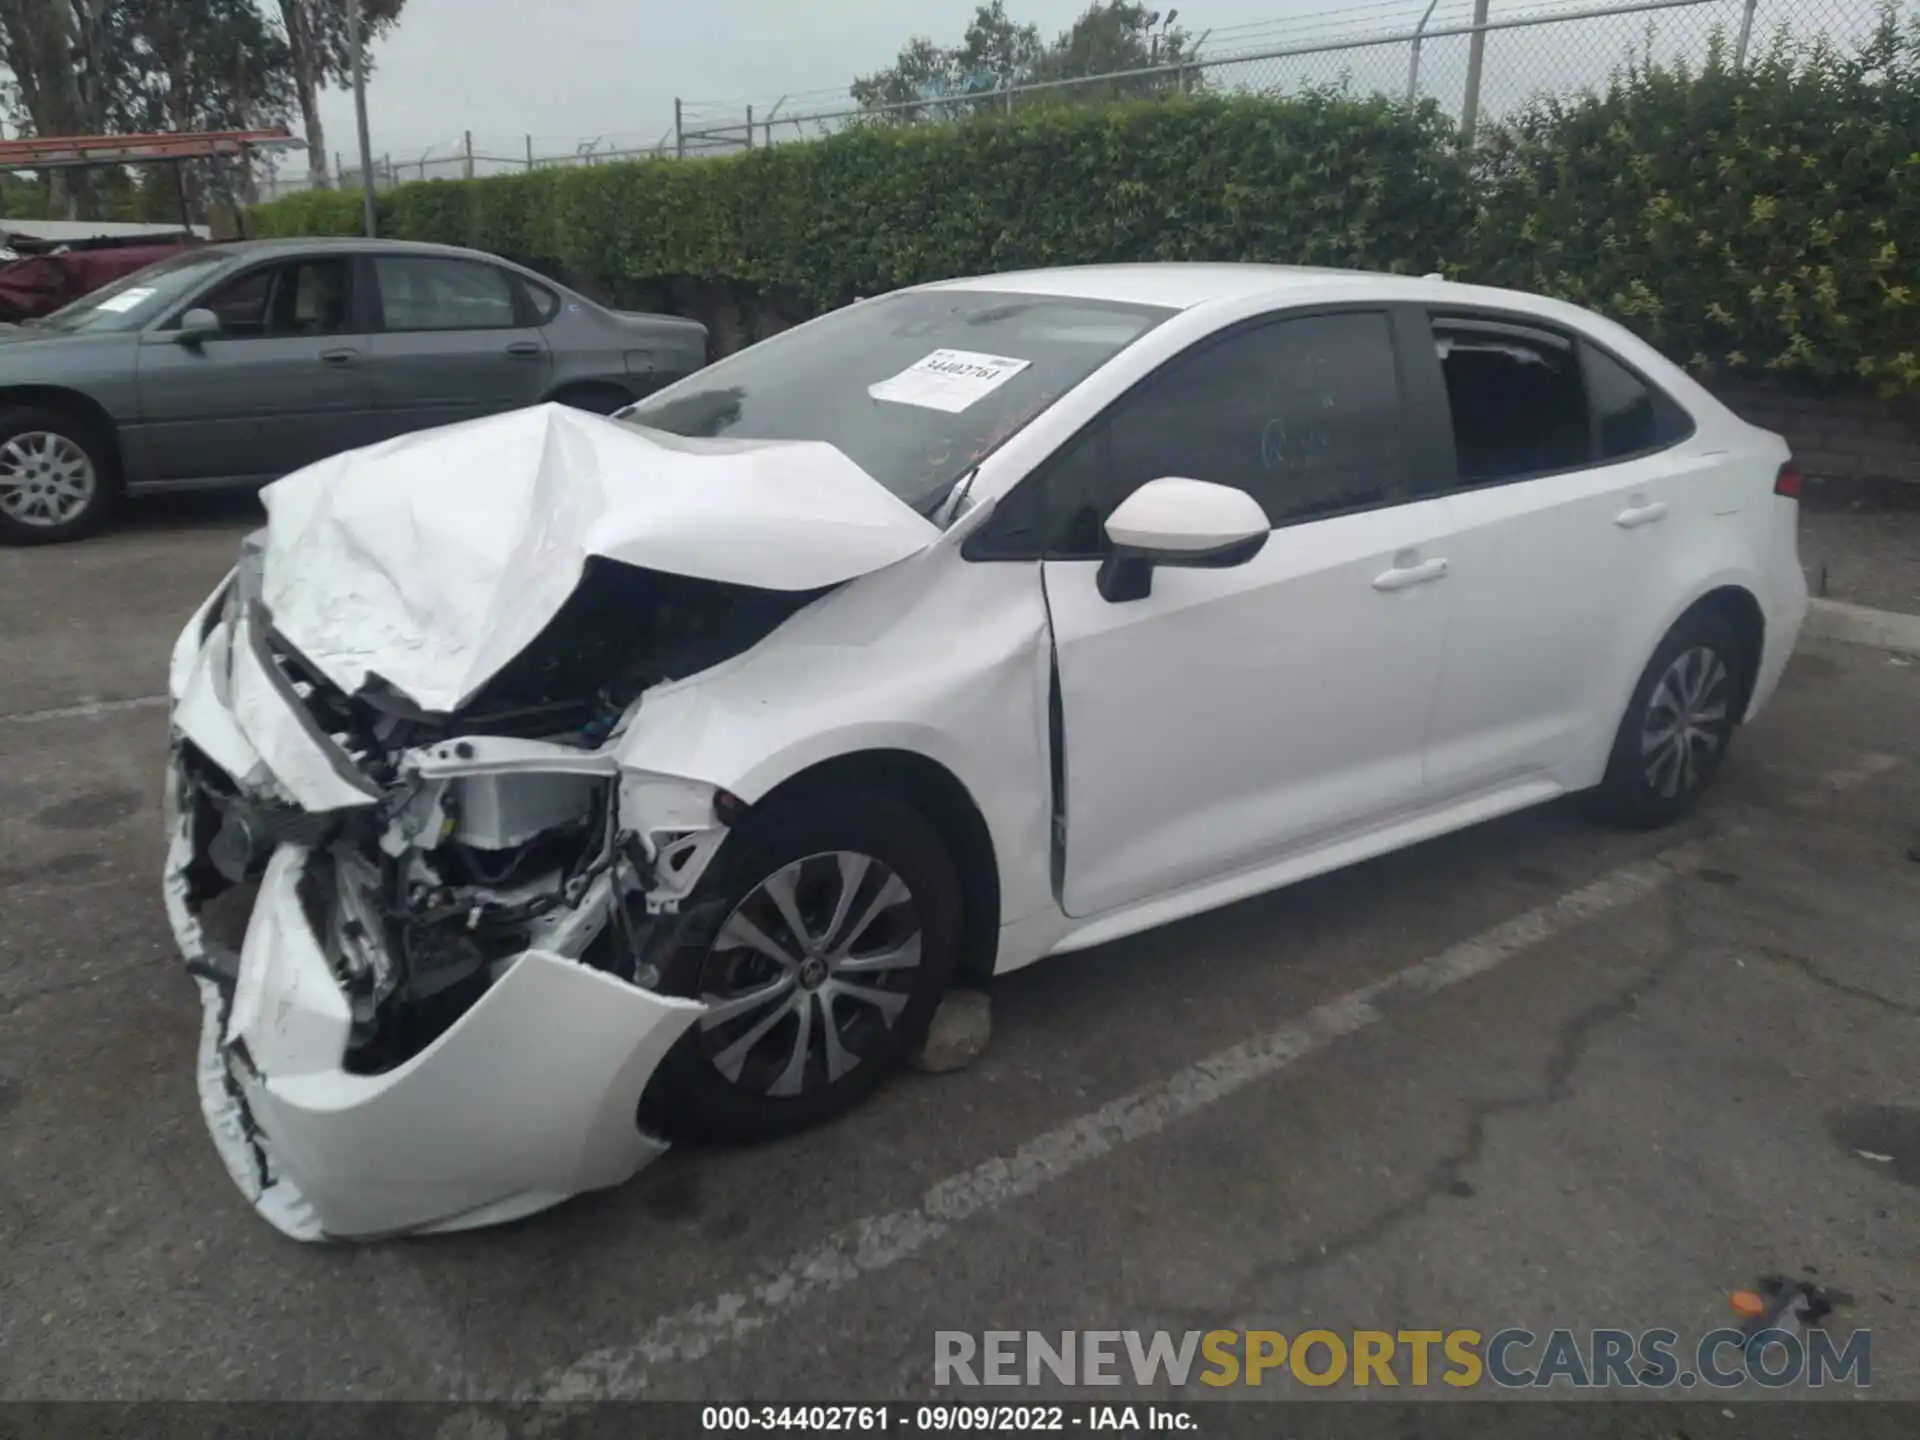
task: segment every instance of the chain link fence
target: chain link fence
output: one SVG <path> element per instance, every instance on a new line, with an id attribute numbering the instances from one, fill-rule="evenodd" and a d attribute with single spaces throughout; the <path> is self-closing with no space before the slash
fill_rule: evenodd
<path id="1" fill-rule="evenodd" d="M 1268 22 L 1204 31 L 1182 63 L 1040 84 L 1006 86 L 993 75 L 969 76 L 965 89 L 881 107 L 858 107 L 845 89 L 795 93 L 764 104 L 676 100 L 673 121 L 663 132 L 608 135 L 564 143 L 549 137 L 466 134 L 433 147 L 376 156 L 375 186 L 625 160 L 688 158 L 819 139 L 861 124 L 940 123 L 980 113 L 1118 97 L 1187 92 L 1282 95 L 1319 87 L 1434 101 L 1472 132 L 1537 97 L 1599 89 L 1631 59 L 1702 65 L 1715 36 L 1735 61 L 1775 43 L 1808 43 L 1824 36 L 1844 51 L 1866 41 L 1882 18 L 1882 0 L 1616 0 L 1609 4 L 1562 0 L 1373 0 Z M 258 180 L 262 199 L 308 187 L 304 159 L 290 155 Z M 359 186 L 358 168 L 344 168 L 330 166 L 344 188 Z M 1904 15 L 1920 0 L 1899 0 Z"/>

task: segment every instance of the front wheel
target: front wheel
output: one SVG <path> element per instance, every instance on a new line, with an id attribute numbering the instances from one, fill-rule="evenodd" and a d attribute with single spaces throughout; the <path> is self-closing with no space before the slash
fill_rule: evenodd
<path id="1" fill-rule="evenodd" d="M 1651 828 L 1677 819 L 1689 811 L 1722 762 L 1738 717 L 1737 708 L 1742 690 L 1742 657 L 1734 629 L 1720 614 L 1701 610 L 1683 617 L 1666 636 L 1644 671 L 1617 734 L 1608 769 L 1597 796 L 1604 811 L 1631 824 Z"/>
<path id="2" fill-rule="evenodd" d="M 896 796 L 835 791 L 797 796 L 749 816 L 730 836 L 689 907 L 713 917 L 704 931 L 684 936 L 661 964 L 660 991 L 703 1001 L 709 1008 L 662 1065 L 659 1120 L 669 1131 L 721 1140 L 755 1140 L 795 1131 L 845 1112 L 880 1084 L 923 1037 L 958 962 L 962 901 L 955 866 L 937 831 L 921 814 Z"/>
<path id="3" fill-rule="evenodd" d="M 93 532 L 106 520 L 118 493 L 107 449 L 89 429 L 64 412 L 33 406 L 0 408 L 0 543 L 19 545 L 53 543 L 77 539 Z"/>

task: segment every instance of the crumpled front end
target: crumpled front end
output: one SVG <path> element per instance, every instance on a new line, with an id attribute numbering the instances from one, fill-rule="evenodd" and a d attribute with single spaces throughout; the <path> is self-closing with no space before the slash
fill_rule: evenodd
<path id="1" fill-rule="evenodd" d="M 259 595 L 260 544 L 250 541 L 237 570 L 182 632 L 170 673 L 172 745 L 167 787 L 166 909 L 204 1006 L 197 1082 L 204 1115 L 228 1170 L 258 1211 L 286 1235 L 311 1240 L 465 1228 L 528 1215 L 579 1191 L 620 1183 L 665 1147 L 639 1123 L 642 1096 L 662 1059 L 705 1007 L 657 992 L 649 955 L 670 940 L 680 906 L 726 834 L 711 786 L 621 770 L 603 726 L 517 717 L 521 729 L 564 724 L 559 735 L 484 735 L 392 702 L 384 709 L 338 693 L 282 642 Z M 240 933 L 221 933 L 218 914 L 248 900 Z"/>

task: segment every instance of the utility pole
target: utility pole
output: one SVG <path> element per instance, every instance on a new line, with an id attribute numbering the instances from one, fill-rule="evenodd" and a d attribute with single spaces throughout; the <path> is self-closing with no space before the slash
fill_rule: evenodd
<path id="1" fill-rule="evenodd" d="M 676 96 L 674 102 L 674 126 L 676 145 L 676 158 L 684 159 L 686 154 L 685 137 L 683 127 L 683 109 L 682 100 Z"/>
<path id="2" fill-rule="evenodd" d="M 1410 107 L 1418 101 L 1418 81 L 1423 37 L 1438 0 L 1430 0 L 1415 30 L 1412 42 L 1406 96 L 1406 102 Z"/>
<path id="3" fill-rule="evenodd" d="M 377 236 L 377 220 L 375 187 L 365 89 L 364 40 L 362 27 L 361 0 L 347 0 L 348 31 L 351 50 L 351 77 L 354 96 L 360 158 L 365 233 L 369 239 Z"/>
<path id="4" fill-rule="evenodd" d="M 1734 68 L 1736 72 L 1743 72 L 1752 32 L 1757 0 L 1745 0 L 1735 51 Z"/>
<path id="5" fill-rule="evenodd" d="M 1461 123 L 1461 141 L 1464 148 L 1471 148 L 1474 141 L 1479 107 L 1489 0 L 1475 0 L 1475 4 Z"/>

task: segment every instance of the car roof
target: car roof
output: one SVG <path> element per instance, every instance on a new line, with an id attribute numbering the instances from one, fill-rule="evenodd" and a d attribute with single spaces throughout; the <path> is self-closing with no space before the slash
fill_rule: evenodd
<path id="1" fill-rule="evenodd" d="M 1270 303 L 1276 309 L 1291 305 L 1401 302 L 1420 305 L 1499 311 L 1569 327 L 1605 342 L 1644 363 L 1659 365 L 1664 382 L 1692 387 L 1679 370 L 1643 340 L 1612 320 L 1568 302 L 1529 292 L 1443 280 L 1437 275 L 1415 276 L 1372 271 L 1272 264 L 1167 262 L 1048 268 L 975 276 L 916 287 L 924 291 L 963 290 L 1017 293 L 1157 306 L 1184 311 L 1212 305 L 1227 306 L 1250 301 Z"/>
<path id="2" fill-rule="evenodd" d="M 1142 304 L 1184 309 L 1216 300 L 1229 300 L 1322 283 L 1331 278 L 1370 277 L 1367 272 L 1314 267 L 1243 263 L 1180 263 L 1175 262 L 1057 267 L 976 276 L 935 283 L 921 288 L 1001 291 Z"/>
<path id="3" fill-rule="evenodd" d="M 325 237 L 307 236 L 246 239 L 220 242 L 217 247 L 221 252 L 240 257 L 257 257 L 277 254 L 393 252 L 494 259 L 500 258 L 460 247 L 413 241 L 345 236 Z"/>
<path id="4" fill-rule="evenodd" d="M 1436 275 L 1414 276 L 1373 271 L 1275 264 L 1165 262 L 1046 268 L 975 276 L 913 287 L 922 291 L 962 290 L 1011 293 L 1158 306 L 1182 311 L 1263 303 L 1279 310 L 1293 305 L 1397 303 L 1507 314 L 1559 326 L 1600 342 L 1656 380 L 1697 416 L 1721 411 L 1720 403 L 1682 368 L 1618 322 L 1571 303 L 1535 293 L 1449 281 Z"/>
<path id="5" fill-rule="evenodd" d="M 1443 304 L 1503 305 L 1547 317 L 1568 308 L 1542 296 L 1446 281 L 1436 274 L 1419 277 L 1378 271 L 1273 264 L 1167 262 L 1047 268 L 977 276 L 936 283 L 919 288 L 995 291 L 1151 305 L 1183 310 L 1216 303 L 1268 298 L 1282 304 L 1297 297 L 1300 301 L 1397 300 Z"/>

